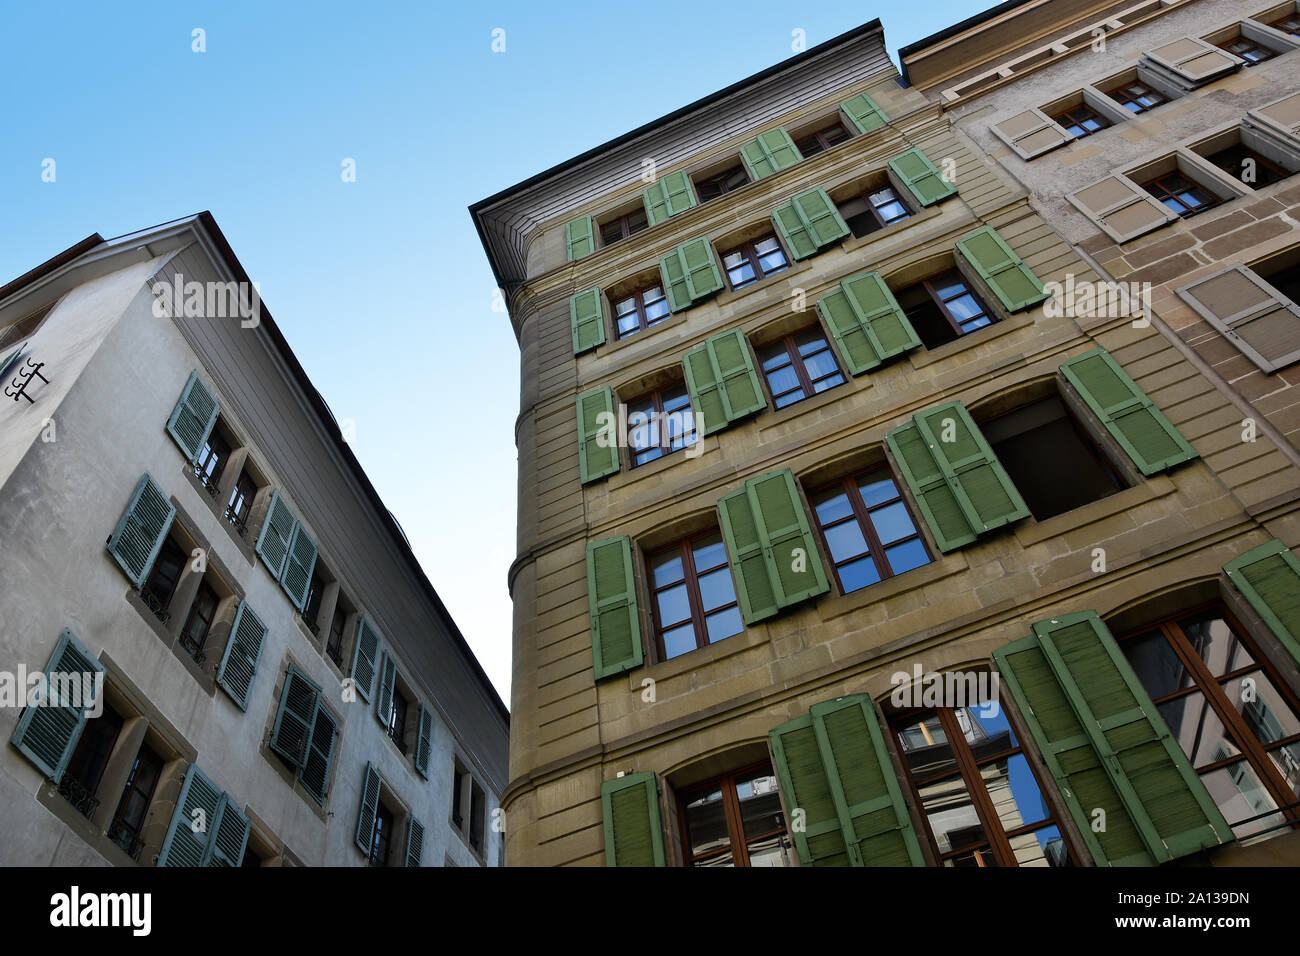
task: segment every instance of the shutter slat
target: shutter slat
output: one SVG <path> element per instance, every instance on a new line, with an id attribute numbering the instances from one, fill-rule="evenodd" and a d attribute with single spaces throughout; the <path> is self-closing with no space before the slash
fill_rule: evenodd
<path id="1" fill-rule="evenodd" d="M 217 684 L 223 688 L 241 709 L 246 711 L 267 631 L 266 627 L 258 616 L 245 601 L 241 601 L 236 614 L 216 678 Z"/>
<path id="2" fill-rule="evenodd" d="M 147 472 L 139 481 L 124 513 L 106 546 L 133 586 L 139 590 L 146 580 L 174 519 L 176 508 Z"/>
<path id="3" fill-rule="evenodd" d="M 604 299 L 600 289 L 592 288 L 571 296 L 569 304 L 574 355 L 579 355 L 606 343 Z"/>
<path id="4" fill-rule="evenodd" d="M 588 542 L 586 560 L 590 627 L 593 649 L 594 678 L 598 680 L 638 667 L 644 662 L 630 540 L 627 536 Z"/>
<path id="5" fill-rule="evenodd" d="M 579 445 L 579 460 L 581 481 L 584 485 L 617 473 L 620 469 L 620 456 L 612 424 L 615 419 L 615 400 L 612 390 L 606 386 L 579 395 L 576 401 L 577 426 Z"/>
<path id="6" fill-rule="evenodd" d="M 88 720 L 87 713 L 95 702 L 91 699 L 98 689 L 93 685 L 94 675 L 104 673 L 104 668 L 68 628 L 62 632 L 44 670 L 47 699 L 24 706 L 11 738 L 12 744 L 55 784 L 60 782 Z M 21 692 L 25 700 L 30 689 L 23 687 Z M 76 687 L 69 686 L 69 680 L 76 680 Z M 90 687 L 85 686 L 88 677 L 92 683 Z"/>
<path id="7" fill-rule="evenodd" d="M 891 159 L 888 164 L 922 207 L 934 205 L 958 193 L 953 183 L 947 181 L 938 169 L 921 149 L 913 148 Z"/>
<path id="8" fill-rule="evenodd" d="M 1021 311 L 1050 297 L 1037 277 L 994 229 L 986 226 L 967 235 L 957 242 L 957 250 L 996 295 L 1009 314 Z"/>
<path id="9" fill-rule="evenodd" d="M 640 772 L 603 782 L 601 790 L 606 866 L 614 867 L 661 867 L 666 865 L 656 777 L 653 772 Z"/>
<path id="10" fill-rule="evenodd" d="M 1241 555 L 1224 566 L 1224 570 L 1231 582 L 1260 616 L 1284 647 L 1300 666 L 1300 560 L 1280 539 L 1274 539 Z"/>
<path id="11" fill-rule="evenodd" d="M 219 413 L 219 407 L 213 395 L 195 370 L 190 376 L 178 402 L 165 427 L 192 465 L 198 462 L 199 455 L 213 428 Z"/>

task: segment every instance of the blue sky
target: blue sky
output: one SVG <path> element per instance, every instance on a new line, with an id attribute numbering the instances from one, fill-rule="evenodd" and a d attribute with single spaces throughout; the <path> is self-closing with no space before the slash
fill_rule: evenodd
<path id="1" fill-rule="evenodd" d="M 466 208 L 468 204 L 788 57 L 796 28 L 810 47 L 878 15 L 891 51 L 992 5 L 991 0 L 885 5 L 750 0 L 741 6 L 664 0 L 651 6 L 598 3 L 314 3 L 310 7 L 263 3 L 4 4 L 0 52 L 0 284 L 96 231 L 109 238 L 206 209 L 211 210 L 306 370 L 340 419 L 356 422 L 354 450 L 387 504 L 402 523 L 426 571 L 508 704 L 511 614 L 505 574 L 515 552 L 516 459 L 512 428 L 518 409 L 518 351 L 506 316 L 491 309 L 494 281 Z M 44 159 L 56 160 L 56 182 L 41 182 Z M 206 53 L 191 51 L 193 29 L 206 33 Z M 492 52 L 493 29 L 505 30 L 505 53 Z M 356 182 L 342 182 L 341 163 L 356 162 Z"/>

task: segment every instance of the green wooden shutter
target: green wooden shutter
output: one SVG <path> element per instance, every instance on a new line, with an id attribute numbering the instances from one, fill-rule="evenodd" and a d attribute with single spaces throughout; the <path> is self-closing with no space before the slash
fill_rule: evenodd
<path id="1" fill-rule="evenodd" d="M 672 253 L 660 260 L 660 273 L 671 312 L 678 312 L 721 290 L 723 286 L 722 277 L 714 256 L 712 246 L 707 238 L 699 237 L 681 244 Z"/>
<path id="2" fill-rule="evenodd" d="M 147 472 L 137 484 L 127 507 L 111 537 L 107 547 L 133 586 L 138 589 L 146 580 L 174 519 L 177 510 Z"/>
<path id="3" fill-rule="evenodd" d="M 201 865 L 213 867 L 239 867 L 242 863 L 251 827 L 248 820 L 233 802 L 227 793 L 223 793 L 220 799 L 215 821 L 211 825 L 212 835 Z"/>
<path id="4" fill-rule="evenodd" d="M 574 295 L 569 300 L 573 349 L 575 355 L 589 351 L 605 343 L 605 313 L 603 296 L 599 288 L 592 288 Z"/>
<path id="5" fill-rule="evenodd" d="M 630 539 L 625 536 L 588 542 L 586 558 L 589 614 L 595 679 L 599 680 L 641 666 L 643 655 Z"/>
<path id="6" fill-rule="evenodd" d="M 804 715 L 775 728 L 770 734 L 772 756 L 786 813 L 791 818 L 802 810 L 803 828 L 795 828 L 791 819 L 791 836 L 803 866 L 850 866 L 851 862 L 810 714 Z"/>
<path id="7" fill-rule="evenodd" d="M 407 839 L 407 846 L 404 866 L 409 867 L 418 867 L 422 866 L 423 844 L 425 830 L 423 825 L 413 816 L 409 819 Z"/>
<path id="8" fill-rule="evenodd" d="M 829 585 L 792 472 L 787 468 L 751 478 L 741 490 L 723 497 L 717 507 L 745 623 L 752 624 L 772 616 L 779 610 L 825 592 Z"/>
<path id="9" fill-rule="evenodd" d="M 295 514 L 284 501 L 277 489 L 274 493 L 262 528 L 255 549 L 275 579 L 280 580 L 288 560 L 291 541 L 298 523 Z"/>
<path id="10" fill-rule="evenodd" d="M 380 684 L 376 698 L 375 714 L 379 723 L 386 728 L 389 724 L 390 713 L 395 686 L 396 672 L 396 666 L 395 662 L 390 654 L 384 652 L 382 660 Z"/>
<path id="11" fill-rule="evenodd" d="M 993 228 L 985 226 L 967 235 L 957 242 L 956 249 L 997 296 L 1004 307 L 1010 313 L 1021 311 L 1046 299 L 1049 295 L 1038 278 Z"/>
<path id="12" fill-rule="evenodd" d="M 251 690 L 268 628 L 245 601 L 240 602 L 216 678 L 217 684 L 222 687 L 240 708 L 246 711 Z"/>
<path id="13" fill-rule="evenodd" d="M 927 207 L 938 203 L 958 193 L 956 186 L 944 178 L 940 171 L 920 148 L 913 148 L 890 160 L 889 166 L 911 193 L 920 206 Z"/>
<path id="14" fill-rule="evenodd" d="M 757 180 L 800 162 L 803 158 L 787 131 L 779 127 L 760 134 L 754 139 L 744 144 L 741 149 L 742 159 L 752 180 Z"/>
<path id="15" fill-rule="evenodd" d="M 825 190 L 818 188 L 795 196 L 791 202 L 777 208 L 771 217 L 795 260 L 807 258 L 848 235 L 849 229 Z"/>
<path id="16" fill-rule="evenodd" d="M 643 199 L 650 226 L 655 225 L 698 204 L 692 185 L 685 171 L 679 170 L 660 178 L 643 192 Z"/>
<path id="17" fill-rule="evenodd" d="M 576 401 L 577 426 L 579 442 L 579 459 L 581 483 L 587 484 L 617 473 L 620 469 L 620 457 L 613 423 L 616 419 L 615 412 L 615 402 L 612 390 L 606 386 L 579 395 Z"/>
<path id="18" fill-rule="evenodd" d="M 754 413 L 765 409 L 767 404 L 745 336 L 740 329 L 733 329 L 711 337 L 702 345 L 688 351 L 683 361 L 685 377 L 700 435 L 713 434 Z"/>
<path id="19" fill-rule="evenodd" d="M 192 464 L 197 462 L 201 451 L 218 417 L 219 407 L 213 395 L 195 371 L 190 376 L 178 402 L 166 425 L 166 429 Z"/>
<path id="20" fill-rule="evenodd" d="M 839 352 L 851 374 L 858 375 L 879 366 L 884 359 L 903 354 L 920 345 L 919 337 L 883 279 L 878 272 L 867 272 L 842 281 L 837 289 L 818 300 L 817 307 L 837 344 Z"/>
<path id="21" fill-rule="evenodd" d="M 431 742 L 433 718 L 431 709 L 420 702 L 418 716 L 418 731 L 414 759 L 414 766 L 421 776 L 428 780 L 428 768 L 431 751 Z"/>
<path id="22" fill-rule="evenodd" d="M 281 586 L 295 607 L 301 612 L 304 607 L 318 555 L 317 546 L 302 524 L 298 523 L 295 527 L 287 553 L 287 557 L 281 580 Z"/>
<path id="23" fill-rule="evenodd" d="M 888 122 L 888 117 L 867 93 L 861 93 L 840 104 L 840 110 L 849 119 L 851 126 L 856 128 L 859 133 L 865 134 L 884 125 Z"/>
<path id="24" fill-rule="evenodd" d="M 381 786 L 380 776 L 371 763 L 367 762 L 364 775 L 359 804 L 358 818 L 355 837 L 356 844 L 368 858 L 371 852 L 374 833 L 375 819 L 379 805 Z"/>
<path id="25" fill-rule="evenodd" d="M 191 764 L 185 776 L 157 863 L 158 867 L 197 867 L 205 865 L 208 855 L 208 849 L 224 793 L 195 765 Z"/>
<path id="26" fill-rule="evenodd" d="M 612 867 L 662 867 L 666 865 L 659 805 L 657 777 L 651 772 L 639 772 L 604 782 L 601 789 L 606 865 Z"/>
<path id="27" fill-rule="evenodd" d="M 361 615 L 358 620 L 356 645 L 353 658 L 351 673 L 357 692 L 365 701 L 369 701 L 377 664 L 380 640 L 377 630 L 365 615 Z"/>
<path id="28" fill-rule="evenodd" d="M 1232 832 L 1098 614 L 1089 610 L 1034 623 L 1032 636 L 999 648 L 993 655 L 1004 683 L 1008 686 L 1044 761 L 1059 784 L 1067 805 L 1097 865 L 1154 865 L 1233 840 Z M 1094 810 L 1105 810 L 1105 830 L 1094 832 Z"/>
<path id="29" fill-rule="evenodd" d="M 589 254 L 594 251 L 594 224 L 591 216 L 584 216 L 567 223 L 565 227 L 565 236 L 567 255 L 567 260 L 572 261 Z"/>
<path id="30" fill-rule="evenodd" d="M 978 536 L 1028 516 L 1028 509 L 1000 462 L 961 402 L 951 402 L 917 413 L 911 422 L 887 434 L 886 441 L 941 550 L 946 553 L 971 543 Z"/>
<path id="31" fill-rule="evenodd" d="M 1300 664 L 1300 559 L 1280 540 L 1274 539 L 1237 557 L 1224 566 L 1228 578 L 1264 621 L 1295 660 Z"/>
<path id="32" fill-rule="evenodd" d="M 301 769 L 306 763 L 310 738 L 312 734 L 320 701 L 321 687 L 291 664 L 288 668 L 273 727 L 270 743 L 271 749 L 286 759 L 295 770 Z"/>
<path id="33" fill-rule="evenodd" d="M 87 712 L 95 702 L 85 696 L 88 690 L 92 697 L 97 689 L 85 687 L 85 677 L 103 673 L 104 669 L 69 629 L 64 629 L 45 667 L 46 698 L 26 705 L 20 715 L 11 739 L 12 744 L 55 784 L 60 782 L 87 722 Z M 67 685 L 70 679 L 77 682 L 76 688 Z M 29 688 L 23 687 L 21 693 L 25 699 Z"/>
<path id="34" fill-rule="evenodd" d="M 1197 452 L 1105 349 L 1097 348 L 1063 363 L 1061 372 L 1096 415 L 1101 423 L 1124 449 L 1144 475 L 1150 476 L 1197 457 Z"/>
<path id="35" fill-rule="evenodd" d="M 322 804 L 327 794 L 333 747 L 338 731 L 337 723 L 326 707 L 322 705 L 317 708 L 315 720 L 305 762 L 299 773 L 298 778 L 317 802 Z"/>

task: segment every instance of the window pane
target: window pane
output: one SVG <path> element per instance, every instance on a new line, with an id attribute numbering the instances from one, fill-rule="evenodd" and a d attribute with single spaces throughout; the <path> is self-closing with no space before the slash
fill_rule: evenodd
<path id="1" fill-rule="evenodd" d="M 944 866 L 950 868 L 981 868 L 985 867 L 994 868 L 998 865 L 989 847 L 984 847 L 954 856 L 944 861 Z"/>
<path id="2" fill-rule="evenodd" d="M 1203 693 L 1199 691 L 1157 705 L 1157 709 L 1177 741 L 1196 768 L 1239 754 L 1240 750 L 1227 735 L 1227 731 L 1208 703 Z"/>
<path id="3" fill-rule="evenodd" d="M 987 842 L 987 837 L 964 781 L 959 775 L 918 788 L 923 808 L 941 854 L 954 850 L 981 845 Z"/>
<path id="4" fill-rule="evenodd" d="M 969 292 L 968 288 L 956 273 L 939 277 L 933 280 L 935 293 L 943 300 L 947 301 L 963 293 Z"/>
<path id="5" fill-rule="evenodd" d="M 1240 713 L 1256 739 L 1265 745 L 1300 733 L 1300 721 L 1263 671 L 1258 670 L 1225 682 L 1221 685 L 1231 706 Z"/>
<path id="6" fill-rule="evenodd" d="M 980 701 L 981 706 L 973 705 L 956 709 L 954 712 L 977 761 L 984 757 L 1003 752 L 1017 746 L 1018 742 L 1002 709 L 995 706 L 983 706 L 984 701 Z"/>
<path id="7" fill-rule="evenodd" d="M 878 582 L 881 578 L 873 558 L 870 555 L 842 566 L 838 570 L 842 587 L 846 594 Z"/>
<path id="8" fill-rule="evenodd" d="M 777 835 L 748 845 L 747 850 L 751 867 L 781 867 L 793 865 L 789 849 L 789 838 L 784 835 Z"/>
<path id="9" fill-rule="evenodd" d="M 1213 675 L 1217 676 L 1255 663 L 1253 658 L 1239 637 L 1221 616 L 1214 612 L 1178 621 L 1180 628 Z"/>
<path id="10" fill-rule="evenodd" d="M 704 609 L 707 613 L 736 600 L 729 568 L 724 567 L 714 571 L 710 572 L 699 577 L 699 586 Z"/>
<path id="11" fill-rule="evenodd" d="M 696 642 L 693 624 L 688 623 L 680 627 L 668 630 L 663 633 L 663 639 L 666 658 L 670 659 L 696 649 Z"/>
<path id="12" fill-rule="evenodd" d="M 783 346 L 767 354 L 762 360 L 762 367 L 765 372 L 772 371 L 789 365 L 791 360 L 789 355 Z"/>
<path id="13" fill-rule="evenodd" d="M 913 569 L 931 563 L 921 539 L 917 538 L 910 541 L 886 549 L 885 554 L 893 574 L 897 575 Z"/>
<path id="14" fill-rule="evenodd" d="M 915 533 L 915 528 L 903 502 L 899 501 L 870 512 L 870 518 L 882 543 L 888 544 Z"/>
<path id="15" fill-rule="evenodd" d="M 656 588 L 685 579 L 682 561 L 680 554 L 676 554 L 659 560 L 655 565 L 652 571 L 653 580 Z"/>
<path id="16" fill-rule="evenodd" d="M 890 478 L 865 478 L 859 480 L 858 487 L 864 503 L 869 508 L 877 504 L 899 497 L 897 487 Z"/>
<path id="17" fill-rule="evenodd" d="M 1000 760 L 981 766 L 980 772 L 1004 831 L 1044 821 L 1050 817 L 1050 810 L 1024 755 L 1017 754 L 1004 761 Z"/>
<path id="18" fill-rule="evenodd" d="M 946 303 L 955 318 L 960 322 L 981 315 L 983 311 L 978 304 L 970 294 L 964 294 L 950 300 Z"/>
<path id="19" fill-rule="evenodd" d="M 1159 698 L 1176 691 L 1194 686 L 1194 681 L 1162 633 L 1152 632 L 1124 641 L 1120 646 L 1147 693 L 1153 698 Z"/>
<path id="20" fill-rule="evenodd" d="M 738 607 L 732 607 L 705 617 L 709 643 L 713 643 L 741 632 L 744 628 L 743 620 Z"/>
<path id="21" fill-rule="evenodd" d="M 658 593 L 656 597 L 661 625 L 668 627 L 690 618 L 691 614 L 687 589 L 685 584 L 680 584 Z"/>
<path id="22" fill-rule="evenodd" d="M 695 544 L 693 552 L 696 571 L 700 572 L 724 565 L 727 561 L 725 546 L 720 537 L 713 537 Z"/>
<path id="23" fill-rule="evenodd" d="M 767 254 L 776 251 L 780 251 L 779 241 L 774 236 L 758 240 L 754 245 L 757 252 L 761 255 Z"/>
<path id="24" fill-rule="evenodd" d="M 648 303 L 645 308 L 647 324 L 652 324 L 669 316 L 670 312 L 666 299 L 661 299 L 653 303 Z"/>
<path id="25" fill-rule="evenodd" d="M 1277 809 L 1277 803 L 1268 793 L 1254 771 L 1245 759 L 1234 764 L 1200 776 L 1202 781 L 1238 838 L 1283 822 L 1282 813 L 1270 814 L 1267 812 Z M 1262 813 L 1269 814 L 1253 822 L 1248 819 Z"/>
<path id="26" fill-rule="evenodd" d="M 824 529 L 827 544 L 833 559 L 837 564 L 868 552 L 868 544 L 856 520 L 848 520 Z"/>
<path id="27" fill-rule="evenodd" d="M 915 719 L 898 729 L 897 734 L 908 767 L 914 776 L 923 778 L 957 770 L 957 766 L 942 726 L 937 715 L 932 712 L 928 717 Z"/>
<path id="28" fill-rule="evenodd" d="M 1268 755 L 1286 784 L 1296 796 L 1300 798 L 1300 743 L 1293 743 L 1269 751 Z"/>
<path id="29" fill-rule="evenodd" d="M 1053 825 L 1009 839 L 1010 844 L 1019 866 L 1035 866 L 1068 867 L 1073 866 L 1064 840 L 1061 835 L 1059 828 Z"/>
<path id="30" fill-rule="evenodd" d="M 686 819 L 691 855 L 696 855 L 730 846 L 730 840 L 726 823 L 723 799 L 721 789 L 701 795 L 687 804 L 686 811 Z"/>
<path id="31" fill-rule="evenodd" d="M 736 780 L 737 796 L 739 800 L 743 833 L 748 838 L 761 835 L 783 827 L 784 823 L 776 777 L 766 768 Z"/>
<path id="32" fill-rule="evenodd" d="M 848 517 L 853 511 L 849 501 L 848 496 L 845 492 L 833 492 L 829 497 L 825 498 L 814 506 L 819 522 L 823 525 L 842 518 Z"/>
<path id="33" fill-rule="evenodd" d="M 779 396 L 799 388 L 799 379 L 792 366 L 788 366 L 769 372 L 767 376 L 770 389 L 774 395 Z"/>
<path id="34" fill-rule="evenodd" d="M 840 373 L 836 372 L 832 375 L 816 379 L 813 383 L 813 388 L 814 394 L 818 394 L 836 386 L 843 384 L 845 380 Z"/>
<path id="35" fill-rule="evenodd" d="M 817 379 L 838 372 L 838 367 L 832 354 L 826 349 L 809 356 L 805 360 L 805 366 L 810 379 Z"/>

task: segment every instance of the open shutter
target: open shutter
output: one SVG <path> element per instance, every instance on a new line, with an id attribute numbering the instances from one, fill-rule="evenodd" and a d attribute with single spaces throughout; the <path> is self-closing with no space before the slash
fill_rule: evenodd
<path id="1" fill-rule="evenodd" d="M 630 540 L 627 536 L 588 542 L 586 557 L 589 614 L 595 679 L 599 680 L 640 666 L 644 662 Z"/>
<path id="2" fill-rule="evenodd" d="M 603 296 L 599 288 L 593 288 L 573 295 L 569 300 L 573 349 L 575 355 L 584 353 L 605 343 L 605 317 Z"/>
<path id="3" fill-rule="evenodd" d="M 1280 100 L 1248 111 L 1243 122 L 1246 127 L 1262 134 L 1288 150 L 1300 149 L 1300 93 L 1293 93 Z"/>
<path id="4" fill-rule="evenodd" d="M 246 601 L 241 601 L 231 628 L 230 634 L 216 678 L 217 684 L 223 688 L 240 708 L 246 711 L 249 697 L 267 632 L 267 628 Z"/>
<path id="5" fill-rule="evenodd" d="M 692 408 L 694 412 L 696 427 L 702 437 L 722 430 L 730 424 L 723 398 L 718 374 L 714 368 L 714 361 L 706 343 L 689 350 L 683 358 L 683 366 Z"/>
<path id="6" fill-rule="evenodd" d="M 795 196 L 791 202 L 777 208 L 771 217 L 795 260 L 807 258 L 828 246 L 849 235 L 849 229 L 825 190 L 818 188 Z"/>
<path id="7" fill-rule="evenodd" d="M 744 144 L 741 149 L 741 155 L 751 179 L 756 180 L 793 165 L 801 161 L 803 157 L 788 133 L 784 128 L 779 127 L 760 134 L 754 139 Z"/>
<path id="8" fill-rule="evenodd" d="M 1198 457 L 1198 453 L 1104 348 L 1099 347 L 1067 361 L 1061 367 L 1061 372 L 1096 415 L 1102 424 L 1125 450 L 1145 476 L 1165 471 L 1177 464 Z"/>
<path id="9" fill-rule="evenodd" d="M 1255 610 L 1294 659 L 1300 665 L 1300 560 L 1280 539 L 1273 540 L 1234 559 L 1223 568 L 1231 582 Z"/>
<path id="10" fill-rule="evenodd" d="M 375 714 L 378 721 L 384 727 L 388 726 L 395 685 L 396 673 L 396 665 L 390 653 L 383 653 L 380 682 L 376 699 Z"/>
<path id="11" fill-rule="evenodd" d="M 277 490 L 273 494 L 269 508 L 255 548 L 256 552 L 261 558 L 276 580 L 280 580 L 288 560 L 291 542 L 298 523 L 294 513 L 284 501 Z"/>
<path id="12" fill-rule="evenodd" d="M 993 653 L 1003 681 L 1009 689 L 1048 768 L 1058 782 L 1065 801 L 1097 865 L 1154 865 L 1233 840 L 1230 829 L 1097 613 L 1088 611 L 1036 622 L 1031 636 L 1005 646 Z M 1105 812 L 1105 829 L 1093 831 L 1097 809 Z"/>
<path id="13" fill-rule="evenodd" d="M 134 587 L 140 588 L 146 580 L 174 519 L 177 510 L 147 472 L 140 480 L 121 519 L 109 540 L 108 549 Z"/>
<path id="14" fill-rule="evenodd" d="M 1181 79 L 1191 88 L 1199 87 L 1237 70 L 1245 60 L 1204 40 L 1194 37 L 1184 37 L 1146 51 L 1143 55 L 1146 64 L 1161 68 Z"/>
<path id="15" fill-rule="evenodd" d="M 318 554 L 317 546 L 302 524 L 298 523 L 295 527 L 287 554 L 287 559 L 281 579 L 281 586 L 299 612 L 304 608 Z"/>
<path id="16" fill-rule="evenodd" d="M 671 312 L 678 312 L 723 289 L 721 273 L 717 265 L 712 246 L 707 238 L 700 237 L 688 241 L 680 245 L 660 262 L 661 277 Z"/>
<path id="17" fill-rule="evenodd" d="M 884 359 L 905 353 L 921 344 L 919 337 L 879 273 L 868 272 L 843 280 L 835 290 L 818 300 L 817 307 L 837 344 L 840 355 L 851 374 L 858 375 L 879 366 Z"/>
<path id="18" fill-rule="evenodd" d="M 1068 200 L 1117 243 L 1123 243 L 1148 233 L 1178 219 L 1178 215 L 1145 190 L 1124 176 L 1115 174 L 1068 195 Z"/>
<path id="19" fill-rule="evenodd" d="M 710 338 L 702 345 L 687 352 L 683 361 L 684 373 L 697 425 L 701 434 L 706 436 L 722 430 L 737 421 L 765 408 L 766 402 L 744 334 L 737 328 Z"/>
<path id="20" fill-rule="evenodd" d="M 653 772 L 639 772 L 604 782 L 601 789 L 606 865 L 613 867 L 661 867 L 666 865 L 656 777 Z"/>
<path id="21" fill-rule="evenodd" d="M 408 825 L 407 844 L 404 866 L 409 867 L 418 867 L 422 866 L 423 845 L 425 830 L 423 825 L 415 817 L 410 817 Z"/>
<path id="22" fill-rule="evenodd" d="M 166 425 L 166 429 L 191 463 L 196 463 L 200 453 L 218 417 L 219 407 L 213 395 L 195 371 L 190 376 L 178 402 Z"/>
<path id="23" fill-rule="evenodd" d="M 587 484 L 618 472 L 620 468 L 620 458 L 612 423 L 615 419 L 614 397 L 611 389 L 606 386 L 581 394 L 576 401 L 577 426 L 579 442 L 579 459 L 581 483 Z"/>
<path id="24" fill-rule="evenodd" d="M 663 221 L 698 204 L 691 182 L 685 171 L 680 170 L 661 177 L 643 192 L 643 199 L 649 223 L 651 227 Z"/>
<path id="25" fill-rule="evenodd" d="M 775 615 L 779 610 L 776 587 L 765 549 L 760 521 L 747 486 L 720 498 L 717 506 L 722 530 L 743 619 L 746 624 L 753 624 Z"/>
<path id="26" fill-rule="evenodd" d="M 371 763 L 367 762 L 364 775 L 359 804 L 358 818 L 355 836 L 355 843 L 369 859 L 372 848 L 375 819 L 379 805 L 381 786 L 380 776 Z"/>
<path id="27" fill-rule="evenodd" d="M 64 629 L 44 669 L 47 698 L 24 707 L 11 738 L 12 744 L 54 783 L 59 783 L 87 722 L 87 712 L 96 701 L 90 699 L 98 690 L 86 682 L 105 670 L 69 629 Z M 69 679 L 77 682 L 75 687 L 69 686 Z M 28 688 L 23 686 L 21 693 L 26 696 Z M 57 695 L 70 695 L 57 699 Z"/>
<path id="28" fill-rule="evenodd" d="M 848 126 L 860 133 L 864 134 L 885 125 L 888 121 L 888 117 L 869 95 L 861 93 L 840 104 L 841 113 L 849 120 Z"/>
<path id="29" fill-rule="evenodd" d="M 327 794 L 333 747 L 338 730 L 336 721 L 325 706 L 318 706 L 306 760 L 299 774 L 299 779 L 319 804 L 323 803 Z"/>
<path id="30" fill-rule="evenodd" d="M 803 828 L 791 827 L 791 834 L 802 866 L 850 866 L 851 862 L 837 810 L 810 715 L 804 715 L 775 728 L 770 734 L 771 750 L 787 821 L 791 821 L 802 810 Z"/>
<path id="31" fill-rule="evenodd" d="M 1074 141 L 1076 136 L 1056 122 L 1041 109 L 1033 108 L 1016 114 L 992 127 L 993 132 L 1026 161 Z"/>
<path id="32" fill-rule="evenodd" d="M 379 642 L 379 634 L 365 615 L 361 615 L 358 621 L 356 645 L 351 670 L 351 676 L 358 694 L 365 700 L 369 701 L 378 658 Z"/>
<path id="33" fill-rule="evenodd" d="M 1300 307 L 1246 266 L 1238 264 L 1175 290 L 1177 294 L 1262 370 L 1271 373 L 1300 360 Z"/>
<path id="34" fill-rule="evenodd" d="M 301 769 L 306 763 L 310 740 L 315 724 L 321 690 L 319 686 L 291 664 L 288 668 L 279 703 L 270 741 L 270 748 L 287 760 L 294 769 Z"/>
<path id="35" fill-rule="evenodd" d="M 996 295 L 1006 310 L 1013 313 L 1029 308 L 1049 297 L 1042 283 L 998 233 L 994 228 L 986 226 L 965 236 L 957 242 L 957 250 Z"/>
<path id="36" fill-rule="evenodd" d="M 947 180 L 921 149 L 914 148 L 904 152 L 890 160 L 888 165 L 912 194 L 921 207 L 928 207 L 957 194 L 957 187 Z"/>
<path id="37" fill-rule="evenodd" d="M 213 867 L 239 867 L 242 863 L 251 827 L 249 821 L 231 800 L 228 794 L 223 793 L 220 799 L 215 821 L 212 825 L 212 839 L 210 840 L 201 865 Z"/>
<path id="38" fill-rule="evenodd" d="M 567 255 L 567 260 L 572 261 L 594 252 L 594 224 L 591 216 L 584 216 L 567 223 L 565 227 L 565 236 Z"/>
<path id="39" fill-rule="evenodd" d="M 414 759 L 414 766 L 421 776 L 428 780 L 428 768 L 431 751 L 431 743 L 433 719 L 432 711 L 422 703 L 419 703 L 418 730 Z"/>
<path id="40" fill-rule="evenodd" d="M 192 763 L 185 776 L 157 863 L 158 867 L 197 867 L 205 865 L 208 855 L 208 850 L 224 793 Z"/>

